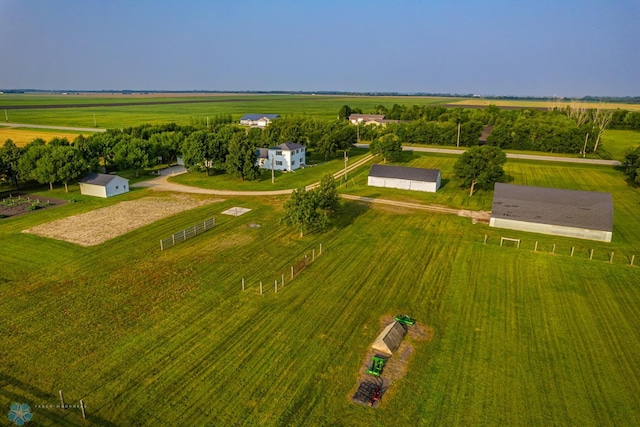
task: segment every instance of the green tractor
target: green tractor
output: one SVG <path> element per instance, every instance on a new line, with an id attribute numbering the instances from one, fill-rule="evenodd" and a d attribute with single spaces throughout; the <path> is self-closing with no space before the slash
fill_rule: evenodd
<path id="1" fill-rule="evenodd" d="M 416 320 L 405 314 L 406 315 L 397 315 L 395 318 L 396 321 L 405 325 L 411 326 L 415 324 Z"/>
<path id="2" fill-rule="evenodd" d="M 366 373 L 379 377 L 381 374 L 384 366 L 386 362 L 386 359 L 377 356 L 373 356 L 372 359 L 372 368 L 366 370 Z"/>

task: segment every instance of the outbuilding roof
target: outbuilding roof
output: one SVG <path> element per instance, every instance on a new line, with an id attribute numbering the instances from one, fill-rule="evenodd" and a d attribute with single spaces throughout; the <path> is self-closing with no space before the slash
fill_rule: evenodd
<path id="1" fill-rule="evenodd" d="M 242 121 L 247 120 L 256 121 L 263 118 L 267 118 L 271 120 L 281 117 L 280 116 L 279 114 L 245 114 L 240 120 Z"/>
<path id="2" fill-rule="evenodd" d="M 368 120 L 381 120 L 386 118 L 386 116 L 385 115 L 377 114 L 360 114 L 354 113 L 349 116 L 349 120 L 355 120 L 359 119 Z"/>
<path id="3" fill-rule="evenodd" d="M 436 169 L 414 168 L 398 166 L 383 165 L 379 164 L 374 164 L 371 168 L 369 175 L 373 177 L 388 178 L 402 179 L 415 181 L 432 182 L 437 182 L 440 171 Z"/>
<path id="4" fill-rule="evenodd" d="M 97 173 L 91 173 L 79 181 L 82 183 L 94 185 L 105 186 L 114 179 L 118 178 L 126 180 L 125 178 L 120 177 L 116 175 L 103 174 Z"/>
<path id="5" fill-rule="evenodd" d="M 613 205 L 611 193 L 547 188 L 500 183 L 496 183 L 493 200 L 492 211 L 492 218 L 508 219 L 518 221 L 546 224 L 604 231 L 613 231 Z"/>

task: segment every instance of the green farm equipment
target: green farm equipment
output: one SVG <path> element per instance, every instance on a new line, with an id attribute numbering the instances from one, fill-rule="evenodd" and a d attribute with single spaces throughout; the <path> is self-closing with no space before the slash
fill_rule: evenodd
<path id="1" fill-rule="evenodd" d="M 377 356 L 373 356 L 372 359 L 372 368 L 366 370 L 366 373 L 376 376 L 380 376 L 382 372 L 384 366 L 386 362 L 386 359 Z"/>
<path id="2" fill-rule="evenodd" d="M 415 324 L 416 320 L 405 314 L 406 315 L 397 315 L 395 318 L 396 321 L 405 325 L 407 325 L 411 326 Z"/>

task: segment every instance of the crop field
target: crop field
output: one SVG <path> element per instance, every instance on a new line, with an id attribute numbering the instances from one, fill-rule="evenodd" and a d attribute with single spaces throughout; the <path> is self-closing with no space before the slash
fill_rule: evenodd
<path id="1" fill-rule="evenodd" d="M 49 125 L 88 127 L 94 127 L 94 113 L 97 127 L 104 128 L 134 126 L 147 123 L 154 124 L 175 122 L 182 125 L 191 124 L 195 120 L 201 121 L 218 114 L 231 114 L 236 121 L 245 113 L 275 113 L 283 115 L 304 115 L 317 117 L 323 119 L 332 119 L 337 117 L 339 109 L 346 104 L 354 108 L 361 108 L 365 111 L 371 110 L 376 105 L 383 104 L 390 108 L 395 103 L 401 104 L 434 105 L 447 103 L 452 98 L 420 97 L 362 97 L 294 95 L 264 95 L 237 97 L 228 96 L 211 98 L 211 102 L 203 102 L 202 97 L 194 100 L 198 103 L 155 105 L 112 106 L 41 109 L 8 110 L 9 122 Z M 83 103 L 103 103 L 103 98 L 84 98 Z M 142 102 L 139 98 L 134 101 L 125 98 L 119 102 Z"/>
<path id="2" fill-rule="evenodd" d="M 536 108 L 553 108 L 557 106 L 563 108 L 570 104 L 570 102 L 561 102 L 557 103 L 553 101 L 519 100 L 497 100 L 489 99 L 475 98 L 473 99 L 466 99 L 457 101 L 453 101 L 450 103 L 460 107 L 469 106 L 487 106 L 491 104 L 502 107 L 514 107 L 525 108 L 529 107 Z M 625 109 L 631 111 L 640 111 L 640 104 L 614 103 L 609 102 L 601 103 L 590 103 L 584 102 L 585 105 L 594 107 L 599 106 L 609 109 Z"/>
<path id="3" fill-rule="evenodd" d="M 67 138 L 71 143 L 81 132 L 38 129 L 17 128 L 0 126 L 0 145 L 4 143 L 7 139 L 11 139 L 17 146 L 23 146 L 37 138 L 41 138 L 46 141 L 48 141 L 55 137 Z M 82 132 L 86 136 L 90 134 L 86 132 Z"/>
<path id="4" fill-rule="evenodd" d="M 98 200 L 57 191 L 38 194 L 77 198 L 79 202 L 0 221 L 0 333 L 4 338 L 0 353 L 0 408 L 16 400 L 34 405 L 56 405 L 61 388 L 68 403 L 86 402 L 89 423 L 96 425 L 551 425 L 636 425 L 640 423 L 640 268 L 628 266 L 628 255 L 640 253 L 640 229 L 637 225 L 638 189 L 626 185 L 621 173 L 609 167 L 510 161 L 505 165 L 509 182 L 613 192 L 616 224 L 611 244 L 489 228 L 465 218 L 346 201 L 327 231 L 299 238 L 295 230 L 279 225 L 284 198 L 273 197 L 229 199 L 167 217 L 96 246 L 86 247 L 23 233 L 23 229 L 129 200 L 173 195 L 137 190 L 112 200 Z M 406 312 L 434 330 L 432 341 L 415 343 L 405 377 L 392 384 L 376 410 L 350 402 L 366 352 L 379 332 L 380 318 Z M 404 164 L 440 168 L 447 182 L 436 196 L 363 188 L 367 167 L 351 175 L 349 193 L 477 209 L 490 207 L 491 193 L 480 191 L 470 200 L 449 173 L 456 156 L 412 154 Z M 158 240 L 213 215 L 217 227 L 161 253 Z M 35 408 L 34 421 L 41 425 L 85 425 L 78 409 Z M 299 276 L 275 294 L 272 285 L 290 266 L 321 244 L 324 252 Z M 499 236 L 523 238 L 523 248 L 499 247 Z M 239 218 L 219 214 L 233 205 L 253 209 Z M 594 247 L 597 255 L 589 262 L 585 252 Z M 615 262 L 607 263 L 607 253 L 616 251 Z M 567 255 L 570 245 L 578 248 L 575 257 Z M 259 281 L 265 283 L 265 295 L 259 295 Z M 532 251 L 533 241 L 539 241 L 539 252 Z M 246 278 L 246 290 L 241 292 L 241 278 Z M 560 249 L 551 255 L 552 243 Z"/>

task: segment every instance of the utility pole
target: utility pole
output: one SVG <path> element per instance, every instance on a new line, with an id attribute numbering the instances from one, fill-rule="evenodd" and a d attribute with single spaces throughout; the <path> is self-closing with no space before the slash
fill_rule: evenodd
<path id="1" fill-rule="evenodd" d="M 360 143 L 359 136 L 359 123 L 355 126 L 357 126 L 357 141 L 358 145 Z M 5 112 L 6 114 L 6 109 Z"/>
<path id="2" fill-rule="evenodd" d="M 461 125 L 460 121 L 458 121 L 458 125 L 457 138 L 457 145 L 455 146 L 459 147 L 460 139 L 460 131 Z"/>
<path id="3" fill-rule="evenodd" d="M 275 156 L 271 157 L 271 167 L 272 177 L 271 176 L 272 185 L 275 181 L 274 180 L 274 162 Z"/>
<path id="4" fill-rule="evenodd" d="M 586 155 L 586 149 L 589 136 L 589 133 L 587 132 L 585 140 L 584 147 L 582 152 L 583 156 L 583 159 Z"/>
<path id="5" fill-rule="evenodd" d="M 347 167 L 348 157 L 346 149 L 344 152 L 344 169 L 345 185 L 345 189 L 348 185 L 347 170 Z"/>
<path id="6" fill-rule="evenodd" d="M 4 111 L 5 113 L 5 121 L 8 122 L 8 116 L 6 108 Z"/>

